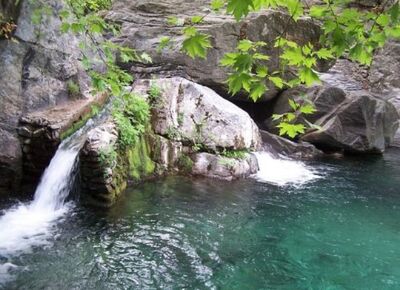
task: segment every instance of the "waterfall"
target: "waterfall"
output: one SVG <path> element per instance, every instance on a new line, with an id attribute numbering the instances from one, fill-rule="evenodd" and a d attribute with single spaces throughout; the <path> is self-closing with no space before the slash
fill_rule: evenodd
<path id="1" fill-rule="evenodd" d="M 51 232 L 55 222 L 61 217 L 66 214 L 72 205 L 64 202 L 70 192 L 74 182 L 72 175 L 80 147 L 74 147 L 70 148 L 62 143 L 42 176 L 40 183 L 35 192 L 34 199 L 32 202 L 18 205 L 6 211 L 0 218 L 0 256 L 8 257 L 19 252 L 29 250 L 33 247 L 47 244 Z"/>
<path id="2" fill-rule="evenodd" d="M 1 264 L 1 259 L 8 259 L 21 253 L 31 251 L 34 247 L 41 246 L 45 246 L 49 244 L 57 222 L 70 211 L 73 205 L 71 202 L 65 202 L 67 198 L 74 186 L 75 182 L 74 174 L 79 152 L 84 143 L 87 132 L 97 124 L 105 119 L 108 115 L 110 104 L 108 104 L 101 113 L 89 121 L 79 130 L 60 144 L 54 156 L 42 176 L 39 184 L 35 192 L 33 201 L 26 203 L 21 203 L 11 208 L 4 211 L 0 218 L 0 276 L 2 265 L 4 271 L 5 264 L 9 269 L 10 263 Z"/>
<path id="3" fill-rule="evenodd" d="M 300 186 L 306 183 L 321 177 L 316 171 L 308 166 L 304 163 L 300 161 L 293 160 L 282 156 L 275 156 L 269 152 L 258 152 L 254 153 L 258 161 L 259 165 L 259 171 L 252 177 L 260 182 L 268 183 L 273 184 L 280 186 L 290 185 L 295 186 Z"/>

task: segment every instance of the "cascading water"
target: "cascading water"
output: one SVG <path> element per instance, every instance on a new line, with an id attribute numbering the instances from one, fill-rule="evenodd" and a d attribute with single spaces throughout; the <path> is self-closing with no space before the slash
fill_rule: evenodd
<path id="1" fill-rule="evenodd" d="M 293 160 L 284 157 L 278 156 L 274 156 L 272 153 L 264 151 L 266 152 L 260 152 L 254 153 L 257 159 L 259 164 L 259 171 L 253 176 L 257 181 L 261 182 L 274 184 L 280 186 L 288 185 L 299 186 L 304 184 L 313 180 L 321 177 L 312 169 L 302 162 Z"/>
<path id="2" fill-rule="evenodd" d="M 73 185 L 73 181 L 71 177 L 79 150 L 79 148 L 69 148 L 65 146 L 60 146 L 43 175 L 40 183 L 35 193 L 33 202 L 26 204 L 21 204 L 16 207 L 6 211 L 4 215 L 0 218 L 0 255 L 6 257 L 21 251 L 28 250 L 34 246 L 43 245 L 47 243 L 48 234 L 50 233 L 54 221 L 65 214 L 70 207 L 70 204 L 66 204 L 65 200 L 69 193 Z"/>
<path id="3" fill-rule="evenodd" d="M 24 252 L 29 252 L 35 247 L 48 245 L 54 232 L 56 223 L 69 212 L 73 205 L 71 202 L 65 202 L 67 198 L 74 186 L 75 182 L 75 168 L 79 152 L 84 142 L 86 134 L 90 129 L 107 115 L 108 109 L 108 105 L 105 110 L 95 118 L 88 121 L 86 125 L 61 143 L 58 148 L 48 167 L 47 167 L 35 192 L 33 201 L 28 203 L 21 203 L 11 209 L 5 210 L 0 218 L 0 283 L 6 281 L 10 271 L 16 267 L 11 261 L 12 257 Z"/>

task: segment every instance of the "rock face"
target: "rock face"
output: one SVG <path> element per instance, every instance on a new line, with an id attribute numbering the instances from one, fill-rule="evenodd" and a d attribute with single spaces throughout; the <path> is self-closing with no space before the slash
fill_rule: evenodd
<path id="1" fill-rule="evenodd" d="M 20 119 L 18 130 L 19 138 L 22 142 L 23 160 L 23 180 L 24 184 L 31 184 L 33 188 L 38 182 L 42 173 L 49 163 L 61 141 L 69 136 L 85 124 L 88 119 L 93 116 L 92 106 L 102 106 L 107 99 L 107 96 L 103 94 L 91 99 L 87 99 L 77 100 L 69 103 L 30 113 Z M 18 141 L 13 144 L 18 147 Z"/>
<path id="2" fill-rule="evenodd" d="M 381 98 L 390 102 L 394 105 L 399 113 L 400 115 L 400 82 L 399 78 L 400 70 L 400 41 L 393 41 L 386 42 L 386 44 L 375 56 L 370 70 L 369 79 L 374 93 L 378 94 Z M 395 146 L 400 147 L 400 130 L 398 130 L 393 144 Z"/>
<path id="3" fill-rule="evenodd" d="M 103 204 L 107 205 L 111 204 L 115 201 L 116 197 L 126 186 L 126 180 L 118 176 L 116 168 L 117 166 L 117 156 L 114 150 L 118 138 L 118 134 L 114 124 L 110 120 L 88 132 L 84 146 L 80 153 L 80 164 L 81 184 L 82 192 L 81 197 L 85 203 L 97 204 Z"/>
<path id="4" fill-rule="evenodd" d="M 329 86 L 315 86 L 311 88 L 301 86 L 296 88 L 287 90 L 280 95 L 275 104 L 273 110 L 273 114 L 283 114 L 292 110 L 289 104 L 289 100 L 293 100 L 299 103 L 303 102 L 304 96 L 313 103 L 317 111 L 316 113 L 306 117 L 309 122 L 315 122 L 322 117 L 329 113 L 346 99 L 346 93 L 340 88 Z M 277 123 L 272 120 L 272 118 L 268 118 L 264 124 L 269 131 L 276 133 L 278 131 L 276 127 Z M 298 122 L 302 122 L 301 118 Z"/>
<path id="5" fill-rule="evenodd" d="M 394 106 L 388 102 L 376 98 L 366 92 L 356 92 L 349 95 L 347 99 L 331 112 L 315 122 L 323 128 L 305 134 L 301 139 L 323 148 L 336 150 L 339 149 L 349 152 L 360 153 L 382 153 L 391 143 L 399 125 L 398 122 L 399 116 Z"/>
<path id="6" fill-rule="evenodd" d="M 167 137 L 169 139 L 187 144 L 198 145 L 204 150 L 215 151 L 219 149 L 242 150 L 244 149 L 255 150 L 260 147 L 261 141 L 258 128 L 254 122 L 247 113 L 228 101 L 221 97 L 212 90 L 208 88 L 178 77 L 153 80 L 140 80 L 134 84 L 134 91 L 140 94 L 148 96 L 148 92 L 152 86 L 158 88 L 161 93 L 157 96 L 153 97 L 153 111 L 152 126 L 156 134 Z"/>
<path id="7" fill-rule="evenodd" d="M 110 207 L 126 187 L 129 181 L 141 181 L 153 175 L 155 170 L 155 164 L 151 159 L 151 151 L 149 139 L 147 135 L 141 137 L 129 148 L 122 149 L 118 144 L 118 132 L 111 118 L 105 122 L 94 128 L 88 132 L 84 146 L 80 153 L 81 193 L 81 198 L 82 202 L 92 205 L 104 207 Z"/>
<path id="8" fill-rule="evenodd" d="M 17 138 L 17 127 L 20 117 L 31 112 L 67 102 L 81 96 L 75 93 L 72 95 L 69 84 L 81 85 L 82 92 L 86 87 L 86 78 L 77 61 L 78 39 L 69 34 L 60 34 L 59 29 L 61 22 L 57 13 L 64 8 L 60 1 L 46 0 L 44 4 L 49 5 L 51 13 L 48 15 L 43 12 L 41 24 L 37 25 L 32 23 L 33 13 L 39 3 L 32 1 L 6 1 L 1 1 L 0 12 L 7 16 L 11 16 L 16 24 L 16 29 L 13 35 L 14 41 L 0 39 L 0 112 L 0 129 L 6 131 L 13 136 L 13 143 L 3 144 L 4 139 L 0 140 L 0 147 L 13 146 L 16 152 L 22 147 Z M 12 180 L 6 180 L 3 182 L 9 184 Z M 15 166 L 9 170 L 16 170 Z M 14 3 L 19 3 L 16 7 Z M 18 171 L 21 172 L 21 166 Z"/>
<path id="9" fill-rule="evenodd" d="M 18 188 L 18 184 L 20 180 L 21 176 L 20 167 L 21 169 L 21 159 L 22 153 L 20 147 L 18 146 L 19 142 L 15 137 L 15 136 L 7 131 L 0 129 L 0 174 L 1 178 L 0 187 L 0 192 L 14 192 Z"/>
<path id="10" fill-rule="evenodd" d="M 283 13 L 275 11 L 270 11 L 252 14 L 246 19 L 239 23 L 232 18 L 225 15 L 210 13 L 209 8 L 210 1 L 206 0 L 191 1 L 187 0 L 153 0 L 149 1 L 137 0 L 116 0 L 107 17 L 112 20 L 122 24 L 122 34 L 115 41 L 134 48 L 140 51 L 145 51 L 152 56 L 153 64 L 145 67 L 134 65 L 128 67 L 131 71 L 141 77 L 157 74 L 163 76 L 181 76 L 216 90 L 221 96 L 227 96 L 226 81 L 227 71 L 219 66 L 219 62 L 225 53 L 234 51 L 239 40 L 246 38 L 255 41 L 265 41 L 268 45 L 264 52 L 272 57 L 268 63 L 271 72 L 278 69 L 278 50 L 272 47 L 277 36 L 285 30 L 288 38 L 303 44 L 310 42 L 317 45 L 320 34 L 320 28 L 311 21 L 302 19 L 297 22 L 291 21 L 289 16 Z M 208 52 L 207 59 L 203 60 L 198 59 L 194 60 L 183 54 L 179 49 L 183 39 L 179 32 L 183 26 L 174 26 L 168 25 L 168 17 L 176 17 L 185 21 L 189 21 L 193 15 L 202 15 L 208 13 L 205 21 L 199 26 L 199 30 L 207 32 L 211 35 L 212 47 Z M 174 44 L 172 48 L 164 49 L 160 54 L 158 46 L 164 36 L 169 37 Z M 264 101 L 270 100 L 278 94 L 278 90 L 272 89 L 264 97 Z M 330 63 L 320 62 L 320 70 L 329 69 Z"/>

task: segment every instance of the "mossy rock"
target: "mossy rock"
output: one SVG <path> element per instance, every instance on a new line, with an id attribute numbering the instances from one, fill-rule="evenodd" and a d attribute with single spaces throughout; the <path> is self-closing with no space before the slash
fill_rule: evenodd
<path id="1" fill-rule="evenodd" d="M 129 170 L 129 177 L 135 181 L 139 181 L 144 178 L 151 176 L 155 171 L 156 166 L 153 160 L 151 159 L 150 154 L 151 150 L 149 145 L 147 136 L 143 136 L 138 139 L 135 145 L 130 148 L 128 148 L 126 153 L 127 155 Z"/>

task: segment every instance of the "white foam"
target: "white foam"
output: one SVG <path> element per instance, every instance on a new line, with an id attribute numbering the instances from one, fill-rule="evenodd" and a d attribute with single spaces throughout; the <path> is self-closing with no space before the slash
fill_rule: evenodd
<path id="1" fill-rule="evenodd" d="M 70 191 L 72 184 L 71 175 L 78 152 L 76 149 L 59 149 L 46 170 L 36 191 L 34 199 L 31 203 L 21 204 L 6 211 L 0 218 L 0 256 L 9 257 L 19 253 L 29 251 L 32 247 L 45 245 L 48 244 L 55 222 L 69 210 L 70 206 L 64 202 Z"/>
<path id="2" fill-rule="evenodd" d="M 271 153 L 267 152 L 257 152 L 259 153 L 254 153 L 257 158 L 259 165 L 259 171 L 253 176 L 257 181 L 261 182 L 274 184 L 280 186 L 291 185 L 296 186 L 300 186 L 306 183 L 321 177 L 315 170 L 309 167 L 301 161 L 292 160 L 287 158 L 281 157 L 274 157 Z"/>
<path id="3" fill-rule="evenodd" d="M 15 265 L 7 262 L 8 263 L 0 264 L 0 286 L 8 282 L 13 279 L 12 278 L 11 271 L 17 268 L 19 268 Z"/>

